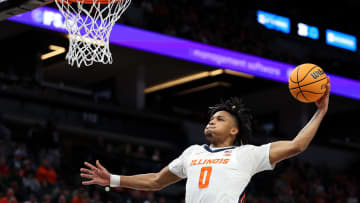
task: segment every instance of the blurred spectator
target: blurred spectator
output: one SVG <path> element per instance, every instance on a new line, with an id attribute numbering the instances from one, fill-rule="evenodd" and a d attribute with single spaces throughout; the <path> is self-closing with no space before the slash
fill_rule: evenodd
<path id="1" fill-rule="evenodd" d="M 144 201 L 142 197 L 141 192 L 137 190 L 132 190 L 130 191 L 130 195 L 129 199 L 127 199 L 126 203 L 143 203 Z"/>
<path id="2" fill-rule="evenodd" d="M 152 160 L 156 161 L 160 161 L 160 151 L 157 149 L 155 149 L 152 156 Z"/>
<path id="3" fill-rule="evenodd" d="M 57 201 L 64 201 L 59 199 L 63 197 L 61 197 L 62 195 L 65 199 L 66 202 L 69 198 L 70 200 L 70 195 L 71 197 L 70 193 L 71 193 L 65 185 L 62 185 L 57 187 L 57 192 L 56 190 L 57 197 L 55 199 L 59 200 Z"/>
<path id="4" fill-rule="evenodd" d="M 109 144 L 106 144 L 106 153 L 110 154 L 114 153 L 114 148 L 112 144 L 111 143 L 107 143 Z"/>
<path id="5" fill-rule="evenodd" d="M 42 164 L 38 169 L 37 172 L 36 177 L 40 182 L 44 180 L 44 179 L 48 181 L 49 183 L 54 184 L 56 182 L 57 174 L 55 170 L 51 168 L 49 163 L 48 159 L 43 159 Z"/>
<path id="6" fill-rule="evenodd" d="M 312 190 L 316 195 L 321 194 L 325 192 L 325 189 L 322 183 L 321 182 L 320 178 L 316 178 L 313 182 L 312 187 L 311 185 L 312 189 Z"/>
<path id="7" fill-rule="evenodd" d="M 6 162 L 6 158 L 4 157 L 0 157 L 0 176 L 8 176 L 10 174 L 10 170 Z"/>
<path id="8" fill-rule="evenodd" d="M 40 181 L 40 184 L 41 188 L 39 194 L 39 195 L 43 196 L 47 194 L 51 194 L 53 190 L 53 188 L 48 182 L 46 179 L 42 179 L 44 180 Z"/>
<path id="9" fill-rule="evenodd" d="M 71 201 L 71 203 L 87 203 L 89 202 L 88 199 L 87 195 L 83 188 L 80 188 L 76 194 Z"/>
<path id="10" fill-rule="evenodd" d="M 25 201 L 26 193 L 27 191 L 22 187 L 22 183 L 17 182 L 19 181 L 14 180 L 10 182 L 10 185 L 13 190 L 17 200 L 20 202 Z"/>
<path id="11" fill-rule="evenodd" d="M 9 188 L 8 187 L 7 192 L 5 196 L 0 198 L 0 203 L 16 203 L 18 202 L 15 196 L 14 190 L 12 188 Z"/>
<path id="12" fill-rule="evenodd" d="M 11 165 L 13 165 L 10 167 L 17 169 L 22 169 L 24 165 L 23 161 L 26 156 L 26 151 L 23 146 L 19 145 L 18 145 L 14 153 L 14 159 Z"/>
<path id="13" fill-rule="evenodd" d="M 49 144 L 48 142 L 48 145 L 50 149 L 59 150 L 61 147 L 61 143 L 62 143 L 60 134 L 59 133 L 59 132 L 56 127 L 52 127 L 50 130 L 50 135 L 51 139 Z"/>
<path id="14" fill-rule="evenodd" d="M 132 153 L 132 145 L 130 143 L 126 143 L 125 145 L 124 152 L 125 155 L 131 155 Z"/>
<path id="15" fill-rule="evenodd" d="M 35 173 L 36 169 L 35 165 L 34 165 L 32 160 L 31 159 L 27 159 L 22 163 L 24 163 L 24 167 L 20 170 L 19 174 L 22 178 L 23 177 L 28 173 L 30 172 Z"/>
<path id="16" fill-rule="evenodd" d="M 160 197 L 158 202 L 161 203 L 166 203 L 166 199 L 164 197 Z"/>
<path id="17" fill-rule="evenodd" d="M 136 152 L 135 152 L 134 156 L 137 158 L 146 158 L 145 150 L 144 146 L 140 145 L 139 145 Z"/>
<path id="18" fill-rule="evenodd" d="M 157 201 L 155 199 L 154 193 L 152 192 L 148 192 L 146 196 L 146 201 L 145 199 L 144 203 L 157 203 Z"/>
<path id="19" fill-rule="evenodd" d="M 28 200 L 24 201 L 24 203 L 38 203 L 37 198 L 35 194 L 30 194 Z"/>
<path id="20" fill-rule="evenodd" d="M 66 199 L 65 195 L 60 195 L 58 198 L 58 199 L 57 203 L 66 203 L 67 202 Z"/>
<path id="21" fill-rule="evenodd" d="M 49 128 L 50 136 L 50 141 L 48 144 L 48 148 L 46 156 L 47 157 L 49 161 L 55 169 L 59 169 L 61 162 L 62 141 L 61 138 L 59 131 L 54 127 L 50 129 Z"/>
<path id="22" fill-rule="evenodd" d="M 357 193 L 358 188 L 357 188 L 354 180 L 353 180 L 354 182 L 352 183 L 349 184 L 348 189 L 348 193 L 349 193 L 347 198 L 346 203 L 359 203 L 358 191 Z"/>
<path id="23" fill-rule="evenodd" d="M 100 193 L 98 191 L 94 191 L 92 199 L 90 199 L 90 203 L 103 203 L 101 199 Z"/>
<path id="24" fill-rule="evenodd" d="M 46 155 L 47 158 L 49 162 L 54 168 L 55 169 L 59 169 L 61 164 L 61 153 L 60 149 L 49 149 L 47 154 Z"/>
<path id="25" fill-rule="evenodd" d="M 30 171 L 31 172 L 26 173 L 25 177 L 23 179 L 23 183 L 24 187 L 29 189 L 32 192 L 37 193 L 39 192 L 41 187 L 39 181 L 35 178 L 35 174 L 34 173 Z"/>
<path id="26" fill-rule="evenodd" d="M 49 194 L 44 194 L 42 197 L 42 203 L 51 203 L 51 195 Z"/>

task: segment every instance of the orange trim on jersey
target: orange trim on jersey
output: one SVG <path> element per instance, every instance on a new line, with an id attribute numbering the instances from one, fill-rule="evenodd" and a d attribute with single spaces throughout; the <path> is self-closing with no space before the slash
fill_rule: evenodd
<path id="1" fill-rule="evenodd" d="M 245 192 L 240 201 L 240 203 L 244 203 L 245 196 Z"/>

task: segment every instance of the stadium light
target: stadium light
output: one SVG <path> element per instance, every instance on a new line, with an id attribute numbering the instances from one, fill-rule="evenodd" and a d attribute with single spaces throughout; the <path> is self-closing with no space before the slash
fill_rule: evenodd
<path id="1" fill-rule="evenodd" d="M 357 39 L 355 36 L 343 33 L 329 29 L 326 29 L 326 43 L 329 45 L 345 49 L 355 52 L 357 49 Z"/>
<path id="2" fill-rule="evenodd" d="M 214 82 L 207 84 L 196 87 L 181 91 L 175 94 L 176 96 L 180 96 L 192 93 L 197 92 L 208 89 L 215 87 L 220 87 L 218 86 L 226 87 L 230 87 L 231 85 L 230 83 L 224 82 Z"/>
<path id="3" fill-rule="evenodd" d="M 166 82 L 162 83 L 146 88 L 144 92 L 146 93 L 150 93 L 164 89 L 179 85 L 196 80 L 201 79 L 208 77 L 213 77 L 224 73 L 229 74 L 236 76 L 250 78 L 254 78 L 254 76 L 247 74 L 234 71 L 221 69 L 216 69 L 218 70 L 210 71 L 206 71 L 182 77 Z"/>
<path id="4" fill-rule="evenodd" d="M 310 26 L 303 23 L 298 23 L 298 29 L 297 33 L 299 36 L 306 37 L 313 39 L 319 39 L 319 30 L 318 28 L 314 26 Z"/>
<path id="5" fill-rule="evenodd" d="M 65 52 L 67 50 L 63 47 L 54 45 L 50 45 L 49 47 L 50 51 L 51 49 L 52 51 L 45 54 L 41 55 L 41 60 L 45 60 L 52 57 L 59 55 Z"/>
<path id="6" fill-rule="evenodd" d="M 265 26 L 266 28 L 279 31 L 284 33 L 289 34 L 290 32 L 290 19 L 286 17 L 281 16 L 263 11 L 262 10 L 258 10 L 257 13 L 257 22 Z"/>

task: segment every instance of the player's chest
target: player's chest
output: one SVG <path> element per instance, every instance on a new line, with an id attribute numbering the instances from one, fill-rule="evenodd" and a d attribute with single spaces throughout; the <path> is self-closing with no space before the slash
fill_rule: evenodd
<path id="1" fill-rule="evenodd" d="M 227 150 L 225 151 L 213 153 L 204 151 L 205 152 L 200 152 L 194 153 L 190 156 L 186 163 L 189 170 L 194 169 L 196 169 L 204 167 L 209 166 L 217 168 L 227 168 L 229 169 L 238 167 L 237 164 L 235 155 L 232 150 Z"/>

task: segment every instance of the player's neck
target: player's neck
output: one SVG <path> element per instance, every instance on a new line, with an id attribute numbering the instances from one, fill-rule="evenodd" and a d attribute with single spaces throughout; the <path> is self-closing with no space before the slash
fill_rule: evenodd
<path id="1" fill-rule="evenodd" d="M 217 148 L 229 147 L 233 146 L 234 141 L 230 136 L 228 137 L 224 138 L 226 139 L 218 140 L 212 140 L 210 147 Z"/>
<path id="2" fill-rule="evenodd" d="M 224 142 L 226 143 L 212 143 L 211 142 L 210 147 L 215 148 L 219 148 L 230 147 L 233 145 L 229 143 Z"/>

